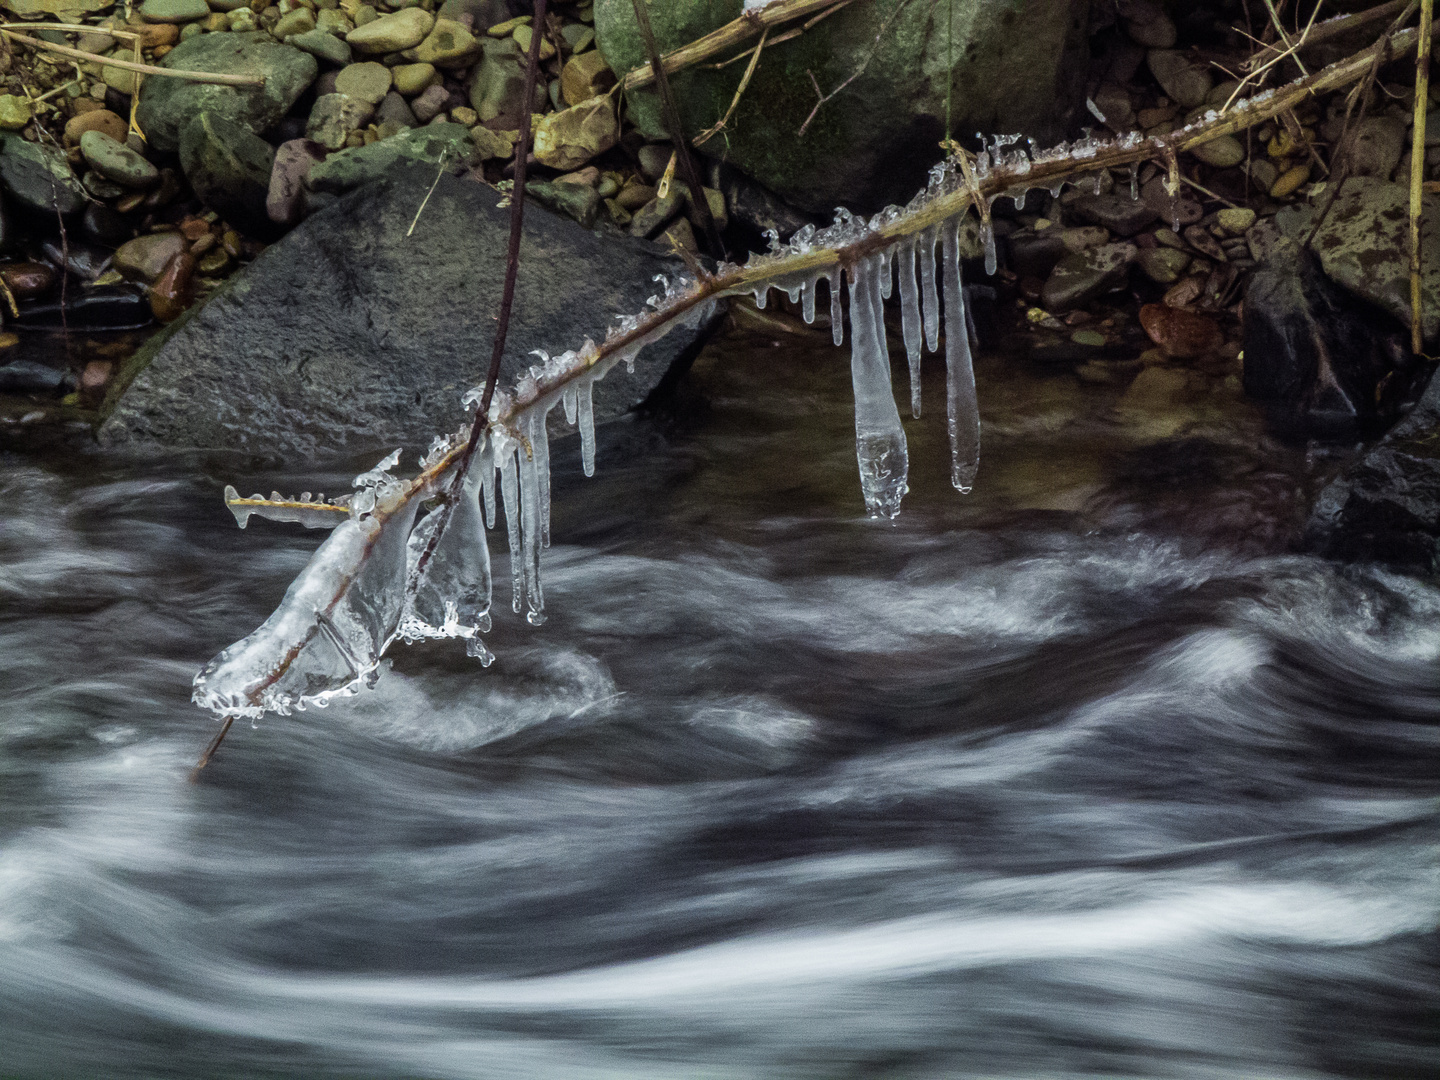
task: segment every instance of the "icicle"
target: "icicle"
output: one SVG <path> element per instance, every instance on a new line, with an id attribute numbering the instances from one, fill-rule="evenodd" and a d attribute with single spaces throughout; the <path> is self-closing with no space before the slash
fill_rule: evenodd
<path id="1" fill-rule="evenodd" d="M 539 484 L 538 491 L 540 518 L 540 535 L 542 547 L 549 548 L 551 543 L 550 533 L 551 483 L 547 416 L 551 405 L 542 411 L 536 410 L 537 414 L 532 441 Z"/>
<path id="2" fill-rule="evenodd" d="M 580 378 L 577 390 L 579 421 L 579 427 L 581 438 L 582 464 L 584 475 L 591 478 L 594 474 L 595 462 L 595 430 L 593 410 L 593 377 Z"/>
<path id="3" fill-rule="evenodd" d="M 962 281 L 957 222 L 945 228 L 943 238 L 943 288 L 945 304 L 945 330 L 947 377 L 947 425 L 950 435 L 952 455 L 952 483 L 963 494 L 971 490 L 978 467 L 979 453 L 979 419 L 972 359 L 970 351 Z"/>
<path id="4" fill-rule="evenodd" d="M 486 529 L 494 529 L 496 522 L 496 503 L 495 478 L 496 466 L 493 459 L 493 454 L 489 454 L 482 460 L 475 463 L 471 468 L 480 470 L 481 475 L 480 480 L 482 487 L 485 524 Z"/>
<path id="5" fill-rule="evenodd" d="M 881 302 L 879 277 L 884 259 L 877 254 L 863 258 L 850 273 L 850 299 L 852 346 L 852 379 L 855 401 L 856 447 L 862 488 L 868 513 L 873 517 L 895 518 L 905 493 L 908 464 L 905 437 L 894 398 Z"/>
<path id="6" fill-rule="evenodd" d="M 562 399 L 565 417 L 568 424 L 575 425 L 577 420 L 577 394 L 575 386 L 571 383 L 565 386 L 562 392 Z"/>
<path id="7" fill-rule="evenodd" d="M 1022 189 L 1018 194 L 1012 195 L 1012 199 L 1015 211 L 1023 211 L 1026 201 L 1028 190 Z"/>
<path id="8" fill-rule="evenodd" d="M 887 250 L 879 253 L 880 262 L 878 273 L 879 288 L 882 299 L 888 300 L 892 294 L 893 282 L 893 275 L 891 267 L 892 252 Z"/>
<path id="9" fill-rule="evenodd" d="M 844 343 L 844 330 L 841 294 L 841 281 L 842 269 L 837 266 L 835 270 L 828 275 L 830 302 L 830 313 L 833 343 L 838 346 Z"/>
<path id="10" fill-rule="evenodd" d="M 900 244 L 898 251 L 897 266 L 901 304 L 903 337 L 909 367 L 912 417 L 919 418 L 921 414 L 921 381 L 922 333 L 920 304 L 915 272 L 915 243 L 911 241 Z"/>
<path id="11" fill-rule="evenodd" d="M 756 286 L 753 292 L 755 307 L 760 310 L 764 310 L 767 304 L 769 285 L 766 283 Z"/>
<path id="12" fill-rule="evenodd" d="M 815 316 L 815 301 L 818 284 L 818 277 L 805 283 L 801 296 L 802 316 L 807 325 L 813 324 Z"/>
<path id="13" fill-rule="evenodd" d="M 543 623 L 543 596 L 539 576 L 540 527 L 541 512 L 540 499 L 540 482 L 535 449 L 538 443 L 537 422 L 543 423 L 543 417 L 536 417 L 537 410 L 531 410 L 521 420 L 521 431 L 524 440 L 517 450 L 519 464 L 518 480 L 521 521 L 521 571 L 528 608 L 526 619 L 532 626 Z M 515 606 L 518 612 L 518 597 Z"/>
<path id="14" fill-rule="evenodd" d="M 517 614 L 521 611 L 524 586 L 524 564 L 518 489 L 518 472 L 515 446 L 507 446 L 501 453 L 500 472 L 502 497 L 505 511 L 510 557 L 512 584 L 512 610 Z"/>
<path id="15" fill-rule="evenodd" d="M 985 268 L 986 274 L 992 276 L 997 272 L 998 264 L 995 235 L 992 222 L 988 219 L 981 222 L 981 235 L 984 251 Z M 948 230 L 947 228 L 947 243 L 948 241 Z"/>
<path id="16" fill-rule="evenodd" d="M 917 251 L 919 256 L 923 321 L 926 345 L 930 352 L 938 351 L 940 311 L 935 275 L 935 248 L 937 236 L 935 229 L 931 228 L 920 232 L 917 243 Z"/>
<path id="17" fill-rule="evenodd" d="M 463 483 L 459 497 L 451 509 L 448 522 L 423 569 L 419 569 L 419 560 L 430 544 L 444 513 L 434 510 L 413 529 L 408 542 L 408 574 L 418 576 L 399 634 L 408 642 L 427 637 L 471 639 L 490 629 L 491 573 L 488 545 L 478 502 L 483 475 L 494 473 L 488 448 L 474 459 Z"/>
<path id="18" fill-rule="evenodd" d="M 1139 162 L 1132 162 L 1129 167 L 1129 182 L 1130 194 L 1132 201 L 1138 201 L 1139 197 L 1139 187 L 1138 182 Z"/>

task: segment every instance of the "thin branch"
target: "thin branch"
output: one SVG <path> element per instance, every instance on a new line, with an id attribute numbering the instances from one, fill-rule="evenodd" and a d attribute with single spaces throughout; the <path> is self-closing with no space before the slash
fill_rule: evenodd
<path id="1" fill-rule="evenodd" d="M 1421 222 L 1425 156 L 1431 45 L 1431 28 L 1434 0 L 1422 0 L 1419 41 L 1417 51 L 1409 202 L 1410 282 L 1412 325 L 1411 331 L 1412 353 L 1421 354 L 1423 345 L 1423 330 Z"/>
<path id="2" fill-rule="evenodd" d="M 748 13 L 688 44 L 662 55 L 661 65 L 666 74 L 670 75 L 720 54 L 761 34 L 765 29 L 781 25 L 826 9 L 842 7 L 853 0 L 775 0 L 763 8 Z M 650 85 L 655 80 L 650 64 L 643 63 L 626 75 L 622 81 L 625 90 L 630 91 Z"/>
<path id="3" fill-rule="evenodd" d="M 200 771 L 206 767 L 233 724 L 235 717 L 231 715 L 225 717 L 219 731 L 208 745 L 189 775 L 190 783 L 198 782 Z"/>
<path id="4" fill-rule="evenodd" d="M 681 172 L 689 190 L 695 211 L 711 245 L 712 254 L 721 259 L 726 257 L 724 243 L 712 213 L 692 155 L 686 140 L 685 129 L 666 74 L 650 20 L 645 0 L 632 0 L 632 7 L 650 59 L 650 67 L 656 78 L 665 125 L 670 135 Z"/>
<path id="5" fill-rule="evenodd" d="M 154 75 L 184 79 L 195 82 L 234 86 L 264 86 L 265 76 L 234 75 L 164 68 L 100 55 L 16 33 L 0 25 L 0 34 L 6 38 L 33 48 L 80 60 L 147 75 Z"/>
<path id="6" fill-rule="evenodd" d="M 887 17 L 879 30 L 868 54 L 855 71 L 828 94 L 821 93 L 815 76 L 807 68 L 807 73 L 815 86 L 819 99 L 797 132 L 797 138 L 803 137 L 806 131 L 822 106 L 840 93 L 862 74 L 878 51 L 884 36 L 895 19 L 908 4 L 910 0 L 899 0 L 899 2 Z"/>
<path id="7" fill-rule="evenodd" d="M 759 42 L 751 54 L 751 58 L 727 110 L 717 123 L 693 139 L 692 144 L 698 147 L 723 130 L 734 113 L 756 69 L 769 32 L 767 28 L 762 34 Z"/>

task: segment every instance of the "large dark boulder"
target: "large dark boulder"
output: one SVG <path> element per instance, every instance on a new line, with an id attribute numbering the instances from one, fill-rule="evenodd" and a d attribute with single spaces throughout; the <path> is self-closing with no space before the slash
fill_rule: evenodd
<path id="1" fill-rule="evenodd" d="M 1376 445 L 1366 451 L 1323 490 L 1314 507 L 1306 529 L 1307 546 L 1323 555 L 1349 560 L 1381 562 L 1398 569 L 1433 574 L 1440 570 L 1440 379 L 1434 379 L 1413 411 Z"/>
<path id="2" fill-rule="evenodd" d="M 1394 420 L 1412 385 L 1416 373 L 1403 330 L 1388 314 L 1370 305 L 1328 279 L 1315 252 L 1282 240 L 1267 263 L 1255 272 L 1248 287 L 1243 308 L 1244 387 L 1248 395 L 1267 404 L 1271 419 L 1280 430 L 1300 436 L 1350 437 L 1363 432 L 1375 433 Z"/>
<path id="3" fill-rule="evenodd" d="M 123 372 L 98 435 L 113 446 L 224 449 L 310 459 L 399 446 L 423 450 L 434 435 L 455 430 L 467 418 L 460 396 L 481 379 L 488 364 L 505 268 L 510 215 L 493 188 L 464 178 L 441 176 L 413 231 L 406 235 L 435 175 L 433 167 L 411 166 L 353 192 L 307 219 L 198 308 L 145 346 Z M 684 267 L 652 244 L 617 235 L 599 236 L 534 204 L 527 205 L 516 298 L 501 375 L 505 386 L 536 361 L 530 349 L 558 352 L 579 346 L 587 335 L 601 341 L 614 315 L 644 311 L 657 274 L 674 275 Z M 641 402 L 701 332 L 677 330 L 639 355 L 633 376 L 620 366 L 594 387 L 597 421 L 619 415 Z"/>
<path id="4" fill-rule="evenodd" d="M 1076 115 L 1083 114 L 1090 0 L 960 0 L 939 4 L 924 0 L 867 0 L 832 13 L 794 38 L 766 45 L 753 76 L 725 130 L 702 145 L 704 153 L 730 162 L 801 209 L 828 215 L 837 204 L 864 211 L 908 200 L 924 183 L 927 169 L 940 158 L 948 108 L 954 135 L 967 138 L 977 131 L 998 134 L 1022 132 L 1046 144 L 1060 138 Z M 684 126 L 692 138 L 725 116 L 747 65 L 741 61 L 717 69 L 706 63 L 678 72 L 671 80 Z M 690 42 L 742 15 L 743 0 L 667 0 L 647 7 L 661 52 Z M 636 25 L 632 0 L 595 0 L 596 42 L 613 71 L 622 75 L 646 62 L 646 49 Z M 628 115 L 649 138 L 666 137 L 654 87 L 627 94 Z M 851 80 L 818 110 L 803 135 L 797 133 L 817 103 L 816 85 L 829 94 Z"/>

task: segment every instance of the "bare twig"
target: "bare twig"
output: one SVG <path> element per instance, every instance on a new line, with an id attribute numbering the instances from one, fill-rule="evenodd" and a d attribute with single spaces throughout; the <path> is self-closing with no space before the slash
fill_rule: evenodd
<path id="1" fill-rule="evenodd" d="M 632 0 L 632 7 L 650 59 L 650 66 L 655 75 L 661 101 L 663 118 L 671 138 L 680 170 L 688 188 L 695 211 L 711 245 L 712 254 L 723 259 L 726 255 L 724 244 L 710 207 L 686 138 L 684 127 L 664 67 L 650 20 L 645 0 Z"/>
<path id="2" fill-rule="evenodd" d="M 96 54 L 16 33 L 0 25 L 0 33 L 6 38 L 33 48 L 80 60 L 147 75 L 153 75 L 184 79 L 189 81 L 232 86 L 264 86 L 265 76 L 235 75 L 164 68 Z"/>
<path id="3" fill-rule="evenodd" d="M 817 91 L 818 99 L 810 113 L 797 131 L 797 137 L 803 137 L 821 107 L 840 93 L 861 75 L 866 69 L 878 50 L 886 32 L 899 14 L 908 4 L 910 0 L 900 0 L 881 26 L 869 52 L 854 72 L 827 94 L 821 93 L 815 75 L 807 69 L 808 74 Z"/>
<path id="4" fill-rule="evenodd" d="M 744 15 L 690 43 L 663 55 L 661 59 L 663 70 L 669 75 L 711 58 L 760 35 L 765 29 L 784 24 L 827 9 L 844 6 L 853 0 L 776 0 L 765 7 Z M 650 64 L 642 64 L 626 75 L 622 81 L 625 90 L 630 91 L 649 85 L 655 80 Z"/>
<path id="5" fill-rule="evenodd" d="M 1432 21 L 1434 0 L 1421 0 L 1420 36 L 1417 50 L 1409 208 L 1410 280 L 1412 327 L 1412 353 L 1422 353 L 1423 337 L 1421 274 L 1422 267 L 1421 224 L 1425 156 Z"/>
<path id="6" fill-rule="evenodd" d="M 225 716 L 219 731 L 208 745 L 189 775 L 190 782 L 194 783 L 198 781 L 200 771 L 207 766 L 211 759 L 233 724 L 235 716 Z"/>
<path id="7" fill-rule="evenodd" d="M 762 34 L 759 42 L 751 54 L 750 60 L 727 110 L 717 123 L 693 139 L 691 144 L 699 146 L 724 129 L 737 108 L 743 94 L 747 88 L 757 66 L 769 32 L 767 28 Z"/>
<path id="8" fill-rule="evenodd" d="M 441 154 L 436 176 L 426 193 L 406 233 L 406 238 L 412 236 L 420 217 L 444 172 L 449 160 L 451 150 L 448 146 Z"/>

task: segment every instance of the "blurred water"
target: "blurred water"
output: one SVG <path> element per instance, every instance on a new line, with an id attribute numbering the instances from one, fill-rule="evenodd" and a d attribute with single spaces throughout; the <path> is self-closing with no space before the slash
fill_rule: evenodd
<path id="1" fill-rule="evenodd" d="M 537 630 L 501 608 L 488 672 L 445 643 L 399 650 L 377 690 L 330 708 L 235 729 L 199 784 L 184 781 L 214 726 L 187 703 L 198 665 L 266 617 L 318 537 L 263 522 L 240 534 L 217 501 L 223 468 L 8 457 L 0 474 L 0 1075 L 7 1077 L 324 1077 L 449 1078 L 1432 1077 L 1440 1073 L 1436 932 L 1440 919 L 1440 591 L 1422 582 L 1278 552 L 1293 489 L 1281 451 L 1245 437 L 1135 447 L 1081 419 L 1097 399 L 1064 398 L 1050 380 L 981 372 L 988 445 L 974 497 L 949 492 L 941 409 L 912 431 L 912 494 L 896 526 L 862 520 L 840 360 L 825 349 L 768 354 L 750 341 L 743 359 L 704 357 L 695 375 L 711 404 L 661 435 L 649 424 L 611 429 L 595 480 L 581 480 L 573 447 L 557 447 L 555 546 L 545 562 L 551 619 Z M 332 490 L 335 479 L 306 472 L 274 486 Z"/>

